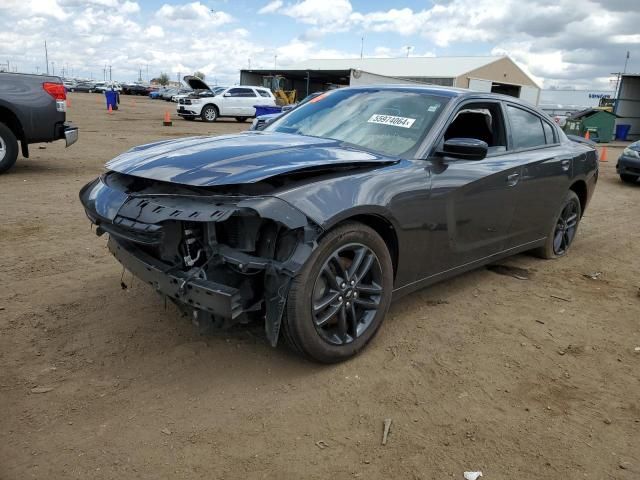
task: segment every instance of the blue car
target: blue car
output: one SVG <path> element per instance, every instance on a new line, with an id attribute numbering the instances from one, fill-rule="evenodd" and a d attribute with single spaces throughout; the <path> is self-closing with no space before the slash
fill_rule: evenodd
<path id="1" fill-rule="evenodd" d="M 640 141 L 636 141 L 625 148 L 622 154 L 619 158 L 616 166 L 616 170 L 623 182 L 628 183 L 636 184 L 640 176 Z"/>
<path id="2" fill-rule="evenodd" d="M 287 112 L 292 110 L 306 103 L 316 97 L 320 95 L 325 92 L 316 92 L 309 95 L 302 100 L 296 104 L 292 105 L 287 105 L 283 106 L 281 112 L 262 115 L 258 116 L 253 120 L 250 130 L 262 130 L 269 124 Z"/>

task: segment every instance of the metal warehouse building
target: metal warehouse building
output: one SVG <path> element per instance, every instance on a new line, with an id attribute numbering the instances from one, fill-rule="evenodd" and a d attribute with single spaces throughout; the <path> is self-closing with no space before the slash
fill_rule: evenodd
<path id="1" fill-rule="evenodd" d="M 625 74 L 621 76 L 617 99 L 614 108 L 614 113 L 619 116 L 616 124 L 630 124 L 629 139 L 636 140 L 640 139 L 640 74 Z"/>
<path id="2" fill-rule="evenodd" d="M 508 56 L 486 57 L 413 57 L 389 58 L 320 59 L 309 60 L 282 69 L 253 69 L 241 70 L 240 84 L 245 85 L 263 86 L 283 90 L 296 90 L 299 98 L 311 93 L 344 86 L 365 85 L 380 83 L 417 83 L 466 88 L 479 91 L 501 93 L 521 98 L 534 104 L 539 102 L 540 88 L 531 77 L 527 74 Z"/>

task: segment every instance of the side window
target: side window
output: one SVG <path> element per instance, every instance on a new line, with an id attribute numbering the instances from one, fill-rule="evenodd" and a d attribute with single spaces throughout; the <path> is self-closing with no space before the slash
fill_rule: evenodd
<path id="1" fill-rule="evenodd" d="M 507 110 L 510 123 L 512 136 L 514 144 L 514 149 L 523 149 L 546 145 L 545 134 L 543 128 L 542 121 L 538 116 L 516 107 L 508 105 Z"/>
<path id="2" fill-rule="evenodd" d="M 497 154 L 502 153 L 506 151 L 506 138 L 502 111 L 498 103 L 489 102 L 465 103 L 458 111 L 453 120 L 446 129 L 444 136 L 444 141 L 454 138 L 473 138 L 486 142 L 489 148 L 488 155 Z"/>
<path id="3" fill-rule="evenodd" d="M 549 144 L 553 144 L 557 142 L 555 136 L 555 134 L 551 125 L 544 121 L 542 122 L 545 135 L 546 143 Z"/>
<path id="4" fill-rule="evenodd" d="M 256 90 L 259 94 L 261 97 L 265 97 L 270 98 L 271 95 L 267 91 L 263 90 Z"/>
<path id="5" fill-rule="evenodd" d="M 249 88 L 233 88 L 228 91 L 228 93 L 233 97 L 254 97 L 256 96 L 253 90 Z"/>

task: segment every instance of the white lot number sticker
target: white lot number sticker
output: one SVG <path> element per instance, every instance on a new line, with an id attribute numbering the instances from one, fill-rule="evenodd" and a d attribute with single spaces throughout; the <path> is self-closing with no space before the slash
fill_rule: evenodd
<path id="1" fill-rule="evenodd" d="M 409 128 L 412 126 L 416 119 L 396 116 L 387 115 L 379 114 L 373 114 L 368 121 L 368 123 L 372 123 L 381 124 L 400 127 L 405 128 Z"/>

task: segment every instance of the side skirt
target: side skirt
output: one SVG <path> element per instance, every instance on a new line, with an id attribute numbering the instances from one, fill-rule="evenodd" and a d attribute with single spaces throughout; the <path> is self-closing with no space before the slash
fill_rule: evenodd
<path id="1" fill-rule="evenodd" d="M 398 300 L 404 296 L 426 287 L 469 271 L 473 270 L 501 259 L 509 257 L 544 245 L 546 237 L 515 247 L 511 248 L 483 258 L 443 271 L 394 289 L 393 294 L 392 301 Z"/>

